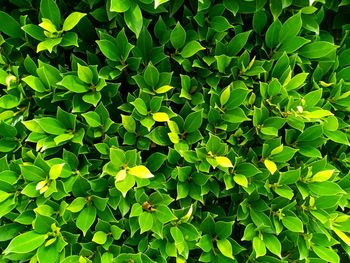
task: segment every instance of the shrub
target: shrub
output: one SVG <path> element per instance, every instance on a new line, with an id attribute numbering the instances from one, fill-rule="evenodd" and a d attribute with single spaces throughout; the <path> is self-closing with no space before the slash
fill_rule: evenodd
<path id="1" fill-rule="evenodd" d="M 83 0 L 79 1 L 47 0 L 1 0 L 0 23 L 0 243 L 0 262 L 103 262 L 270 262 L 348 262 L 350 253 L 349 172 L 350 85 L 349 18 L 350 2 L 346 0 L 219 0 Z"/>

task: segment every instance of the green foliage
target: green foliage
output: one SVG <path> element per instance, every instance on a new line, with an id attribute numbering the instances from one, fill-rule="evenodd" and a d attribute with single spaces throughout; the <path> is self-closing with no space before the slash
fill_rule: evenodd
<path id="1" fill-rule="evenodd" d="M 350 179 L 349 172 L 350 54 L 349 21 L 350 1 L 342 0 L 293 1 L 289 0 L 87 0 L 75 1 L 53 0 L 1 0 L 0 26 L 0 262 L 53 262 L 73 263 L 143 262 L 147 263 L 184 262 L 350 262 Z"/>

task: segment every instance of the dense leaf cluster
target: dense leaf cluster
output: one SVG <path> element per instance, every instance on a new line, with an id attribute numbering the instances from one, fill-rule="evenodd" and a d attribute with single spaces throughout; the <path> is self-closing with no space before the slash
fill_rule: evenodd
<path id="1" fill-rule="evenodd" d="M 350 0 L 85 0 L 75 1 L 53 0 L 0 0 L 0 262 L 124 263 L 207 262 L 313 262 L 348 262 L 350 253 L 350 220 L 349 209 L 350 189 L 349 158 L 350 66 Z"/>

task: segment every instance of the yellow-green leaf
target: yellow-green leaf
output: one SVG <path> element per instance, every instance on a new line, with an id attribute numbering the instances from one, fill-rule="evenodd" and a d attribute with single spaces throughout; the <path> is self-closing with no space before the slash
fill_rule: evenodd
<path id="1" fill-rule="evenodd" d="M 176 133 L 171 132 L 167 134 L 169 135 L 168 136 L 171 142 L 175 144 L 179 143 L 180 139 L 178 134 Z"/>
<path id="2" fill-rule="evenodd" d="M 326 171 L 321 171 L 316 173 L 311 179 L 312 182 L 323 182 L 328 180 L 333 175 L 334 171 L 335 170 L 324 170 Z"/>
<path id="3" fill-rule="evenodd" d="M 42 21 L 43 22 L 38 25 L 45 30 L 46 30 L 53 33 L 53 32 L 57 32 L 57 28 L 56 27 L 49 19 L 43 18 Z"/>
<path id="4" fill-rule="evenodd" d="M 271 153 L 271 155 L 275 155 L 282 152 L 283 150 L 283 144 L 280 145 L 272 150 Z"/>
<path id="5" fill-rule="evenodd" d="M 60 175 L 61 177 L 62 169 L 63 171 L 63 166 L 66 164 L 62 163 L 61 164 L 57 164 L 53 165 L 50 169 L 49 174 L 50 179 L 54 180 L 58 178 Z"/>
<path id="6" fill-rule="evenodd" d="M 241 174 L 236 174 L 233 178 L 235 182 L 239 185 L 243 186 L 244 187 L 248 187 L 248 181 L 246 177 L 247 176 L 245 176 Z"/>
<path id="7" fill-rule="evenodd" d="M 153 113 L 153 115 L 152 116 L 154 121 L 159 122 L 166 122 L 170 120 L 170 119 L 167 113 L 161 112 L 156 112 L 158 113 Z"/>
<path id="8" fill-rule="evenodd" d="M 126 171 L 127 170 L 123 169 L 121 170 L 117 173 L 117 174 L 115 178 L 115 182 L 122 181 L 126 178 Z"/>
<path id="9" fill-rule="evenodd" d="M 222 92 L 220 96 L 220 102 L 221 106 L 224 106 L 228 101 L 230 97 L 231 93 L 231 89 L 230 85 L 226 87 Z"/>
<path id="10" fill-rule="evenodd" d="M 215 159 L 220 166 L 230 168 L 228 167 L 233 167 L 231 160 L 229 158 L 222 156 L 216 156 Z"/>
<path id="11" fill-rule="evenodd" d="M 142 165 L 140 165 L 128 169 L 127 172 L 132 175 L 141 178 L 151 178 L 155 176 L 148 170 L 148 168 Z"/>
<path id="12" fill-rule="evenodd" d="M 350 238 L 343 232 L 335 228 L 333 228 L 333 230 L 337 235 L 340 239 L 342 239 L 349 247 L 350 245 Z"/>
<path id="13" fill-rule="evenodd" d="M 265 159 L 264 162 L 265 167 L 268 169 L 271 174 L 273 174 L 277 171 L 277 167 L 276 164 L 272 161 L 268 159 Z"/>
<path id="14" fill-rule="evenodd" d="M 229 258 L 234 259 L 232 246 L 229 240 L 225 239 L 221 240 L 217 240 L 217 246 L 220 252 L 225 256 Z"/>
<path id="15" fill-rule="evenodd" d="M 175 87 L 173 87 L 169 85 L 165 85 L 155 90 L 156 93 L 159 94 L 165 93 L 174 88 Z"/>
<path id="16" fill-rule="evenodd" d="M 311 119 L 315 119 L 322 118 L 324 117 L 333 115 L 334 114 L 330 112 L 331 111 L 320 109 L 322 110 L 317 110 L 310 112 L 304 111 L 303 113 L 304 117 Z"/>

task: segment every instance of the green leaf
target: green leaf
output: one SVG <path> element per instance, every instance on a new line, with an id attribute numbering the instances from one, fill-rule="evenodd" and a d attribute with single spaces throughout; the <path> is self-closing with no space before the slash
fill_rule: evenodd
<path id="1" fill-rule="evenodd" d="M 121 115 L 122 119 L 122 124 L 125 129 L 129 132 L 131 133 L 135 133 L 136 129 L 136 123 L 134 119 L 130 116 L 125 115 Z"/>
<path id="2" fill-rule="evenodd" d="M 159 81 L 159 73 L 157 69 L 150 63 L 147 67 L 144 73 L 144 79 L 147 84 L 153 88 L 155 88 L 157 85 Z"/>
<path id="3" fill-rule="evenodd" d="M 137 39 L 139 37 L 143 24 L 143 18 L 142 13 L 140 7 L 136 4 L 132 4 L 130 8 L 124 13 L 124 19 L 126 24 L 129 28 L 131 30 L 135 33 Z"/>
<path id="4" fill-rule="evenodd" d="M 236 56 L 242 49 L 246 44 L 251 33 L 251 29 L 250 31 L 240 33 L 234 36 L 230 41 L 227 46 L 227 54 L 230 56 Z"/>
<path id="5" fill-rule="evenodd" d="M 128 10 L 131 6 L 131 1 L 129 0 L 111 0 L 110 6 L 110 10 L 111 12 L 115 12 L 122 13 Z"/>
<path id="6" fill-rule="evenodd" d="M 121 55 L 120 50 L 117 45 L 113 42 L 109 40 L 103 39 L 104 40 L 99 40 L 95 42 L 98 44 L 99 48 L 103 54 L 105 56 L 109 59 L 113 61 L 117 61 L 120 59 Z"/>
<path id="7" fill-rule="evenodd" d="M 79 79 L 88 84 L 92 84 L 93 78 L 93 73 L 91 69 L 89 67 L 78 64 L 78 75 Z"/>
<path id="8" fill-rule="evenodd" d="M 51 52 L 52 54 L 53 49 L 61 43 L 62 39 L 61 36 L 60 38 L 48 39 L 39 43 L 37 47 L 37 48 L 36 52 L 38 53 L 42 51 L 48 50 L 50 54 Z"/>
<path id="9" fill-rule="evenodd" d="M 90 111 L 90 112 L 83 113 L 82 115 L 90 127 L 97 128 L 95 127 L 100 127 L 102 125 L 100 116 L 95 112 Z"/>
<path id="10" fill-rule="evenodd" d="M 223 117 L 224 120 L 230 123 L 242 123 L 242 122 L 250 120 L 246 115 L 243 110 L 239 107 L 234 109 L 226 111 Z"/>
<path id="11" fill-rule="evenodd" d="M 56 119 L 51 117 L 42 117 L 44 118 L 36 119 L 35 120 L 39 125 L 41 129 L 47 133 L 55 135 L 59 135 L 65 133 L 66 131 L 66 129 L 62 123 Z"/>
<path id="12" fill-rule="evenodd" d="M 37 233 L 34 231 L 29 231 L 24 233 L 17 236 L 13 239 L 11 241 L 4 251 L 3 253 L 5 254 L 14 253 L 28 253 L 35 250 L 36 249 L 42 245 L 45 241 L 45 236 L 46 235 Z"/>
<path id="13" fill-rule="evenodd" d="M 38 92 L 45 92 L 47 90 L 45 86 L 39 78 L 34 76 L 28 76 L 22 79 L 29 87 Z"/>
<path id="14" fill-rule="evenodd" d="M 16 107 L 19 106 L 20 102 L 20 101 L 17 97 L 10 94 L 7 94 L 0 97 L 0 108 L 5 109 L 11 109 Z"/>
<path id="15" fill-rule="evenodd" d="M 124 232 L 125 232 L 125 230 L 120 228 L 117 226 L 112 225 L 111 227 L 111 231 L 112 235 L 115 240 L 119 240 Z"/>
<path id="16" fill-rule="evenodd" d="M 230 97 L 226 104 L 226 108 L 229 110 L 235 109 L 236 108 L 240 106 L 245 100 L 249 92 L 249 90 L 240 88 L 236 88 L 231 91 Z"/>
<path id="17" fill-rule="evenodd" d="M 332 249 L 330 248 L 325 248 L 327 247 L 313 245 L 312 248 L 312 249 L 315 253 L 318 256 L 322 259 L 328 262 L 335 263 L 339 263 L 340 261 L 339 255 Z"/>
<path id="18" fill-rule="evenodd" d="M 220 102 L 221 106 L 223 106 L 227 103 L 230 98 L 231 93 L 231 89 L 230 86 L 227 86 L 222 92 L 220 96 Z"/>
<path id="19" fill-rule="evenodd" d="M 303 228 L 303 224 L 301 220 L 298 217 L 294 216 L 286 216 L 282 218 L 282 222 L 285 227 L 289 230 L 293 232 L 298 232 L 302 233 L 304 232 Z"/>
<path id="20" fill-rule="evenodd" d="M 281 252 L 282 248 L 281 243 L 277 237 L 275 235 L 271 234 L 264 234 L 263 239 L 265 245 L 268 250 L 272 253 L 281 258 Z"/>
<path id="21" fill-rule="evenodd" d="M 47 18 L 48 19 L 58 28 L 60 27 L 61 21 L 61 17 L 60 10 L 55 1 L 53 0 L 41 0 L 40 5 L 40 12 L 43 18 Z"/>
<path id="22" fill-rule="evenodd" d="M 143 115 L 147 115 L 148 113 L 147 105 L 145 103 L 141 98 L 135 98 L 137 99 L 133 102 L 130 103 L 135 106 L 136 110 L 141 114 Z"/>
<path id="23" fill-rule="evenodd" d="M 223 240 L 217 240 L 216 243 L 219 250 L 224 256 L 229 258 L 234 259 L 232 246 L 229 240 L 225 239 L 221 239 Z"/>
<path id="24" fill-rule="evenodd" d="M 306 79 L 308 75 L 308 73 L 300 73 L 295 76 L 287 83 L 286 88 L 287 91 L 293 90 L 297 89 L 301 87 L 305 84 Z"/>
<path id="25" fill-rule="evenodd" d="M 79 212 L 83 209 L 86 204 L 87 203 L 85 198 L 81 197 L 76 197 L 78 198 L 75 198 L 71 204 L 67 207 L 67 211 L 68 210 L 74 213 Z"/>
<path id="26" fill-rule="evenodd" d="M 289 39 L 294 37 L 297 36 L 301 29 L 302 25 L 301 12 L 298 12 L 298 13 L 294 15 L 287 19 L 285 23 L 282 26 L 280 31 L 279 40 L 282 43 Z"/>
<path id="27" fill-rule="evenodd" d="M 201 127 L 203 119 L 203 110 L 198 111 L 194 112 L 193 112 L 188 115 L 185 120 L 184 125 L 184 130 L 189 133 L 193 132 L 197 130 Z"/>
<path id="28" fill-rule="evenodd" d="M 321 196 L 335 195 L 339 194 L 343 194 L 345 193 L 343 189 L 337 184 L 333 182 L 325 181 L 323 182 L 316 182 L 310 183 L 308 184 L 308 188 L 314 193 Z"/>
<path id="29" fill-rule="evenodd" d="M 68 31 L 74 28 L 85 15 L 87 14 L 78 12 L 73 12 L 66 18 L 63 24 L 62 30 L 64 31 Z"/>
<path id="30" fill-rule="evenodd" d="M 21 38 L 23 37 L 23 33 L 18 22 L 11 16 L 6 13 L 2 11 L 0 11 L 0 22 L 1 20 L 0 27 L 0 32 L 2 32 L 11 37 L 17 38 Z"/>
<path id="31" fill-rule="evenodd" d="M 170 41 L 172 45 L 175 49 L 179 49 L 183 47 L 185 43 L 186 39 L 186 32 L 185 30 L 178 21 L 175 27 L 171 32 L 170 37 Z"/>
<path id="32" fill-rule="evenodd" d="M 78 76 L 72 75 L 67 75 L 59 82 L 57 84 L 64 87 L 68 90 L 74 93 L 84 93 L 88 91 L 89 89 L 88 85 L 87 85 L 81 80 L 80 80 Z"/>
<path id="33" fill-rule="evenodd" d="M 30 24 L 28 24 L 24 26 L 23 25 L 22 29 L 25 33 L 29 35 L 35 39 L 40 41 L 44 41 L 46 37 L 43 29 L 36 25 Z"/>
<path id="34" fill-rule="evenodd" d="M 115 183 L 116 188 L 121 192 L 124 197 L 126 197 L 127 192 L 135 185 L 135 181 L 134 176 L 128 173 L 126 173 L 124 180 L 116 182 Z"/>
<path id="35" fill-rule="evenodd" d="M 331 140 L 337 143 L 343 144 L 345 145 L 349 145 L 349 143 L 348 136 L 343 132 L 339 130 L 334 131 L 324 130 L 324 134 Z"/>
<path id="36" fill-rule="evenodd" d="M 232 28 L 232 26 L 226 18 L 222 16 L 215 16 L 211 18 L 210 24 L 213 29 L 218 32 L 224 32 L 231 28 Z"/>
<path id="37" fill-rule="evenodd" d="M 304 46 L 299 50 L 299 54 L 304 57 L 312 59 L 316 59 L 324 57 L 335 51 L 337 48 L 337 46 L 329 42 L 325 41 L 319 41 L 311 43 L 310 43 Z"/>
<path id="38" fill-rule="evenodd" d="M 83 209 L 79 214 L 76 221 L 76 226 L 82 231 L 84 236 L 85 236 L 87 232 L 90 228 L 94 222 L 96 218 L 96 208 L 90 205 L 89 205 Z"/>
<path id="39" fill-rule="evenodd" d="M 170 228 L 170 232 L 173 239 L 174 239 L 176 248 L 180 254 L 185 250 L 185 240 L 183 234 L 179 228 L 175 226 L 174 226 Z"/>
<path id="40" fill-rule="evenodd" d="M 147 212 L 143 212 L 138 218 L 138 222 L 140 227 L 140 234 L 141 234 L 148 231 L 152 229 L 153 225 L 153 217 L 151 213 Z"/>
<path id="41" fill-rule="evenodd" d="M 271 49 L 276 46 L 279 42 L 279 39 L 282 26 L 281 22 L 277 19 L 269 26 L 269 27 L 266 33 L 265 38 L 266 46 Z"/>
<path id="42" fill-rule="evenodd" d="M 92 240 L 94 242 L 101 245 L 105 244 L 107 240 L 107 234 L 105 232 L 101 231 L 98 231 L 94 233 Z"/>
<path id="43" fill-rule="evenodd" d="M 311 40 L 302 37 L 296 36 L 297 37 L 292 37 L 284 40 L 284 41 L 280 49 L 278 50 L 283 51 L 284 51 L 288 53 L 292 53 L 298 50 L 303 46 L 312 41 L 309 41 Z"/>
<path id="44" fill-rule="evenodd" d="M 193 40 L 189 42 L 188 42 L 182 50 L 181 52 L 181 56 L 184 58 L 188 58 L 193 56 L 194 55 L 198 52 L 206 49 L 197 41 Z"/>

